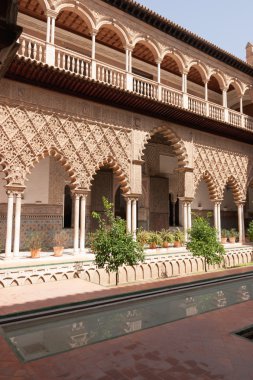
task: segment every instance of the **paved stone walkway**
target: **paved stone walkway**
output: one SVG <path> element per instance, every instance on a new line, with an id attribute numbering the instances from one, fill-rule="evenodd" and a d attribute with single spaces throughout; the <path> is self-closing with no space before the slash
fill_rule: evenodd
<path id="1" fill-rule="evenodd" d="M 71 380 L 173 380 L 253 380 L 252 342 L 243 339 L 232 334 L 235 331 L 253 324 L 253 301 L 248 301 L 244 303 L 150 329 L 137 332 L 130 335 L 92 345 L 28 363 L 22 363 L 16 356 L 2 337 L 0 337 L 0 380 L 54 380 L 58 379 Z M 25 304 L 19 304 L 19 310 L 45 306 L 53 303 L 57 304 L 68 301 L 70 302 L 124 292 L 149 288 L 151 284 L 146 284 L 109 289 L 97 288 L 92 292 L 79 293 L 79 280 L 74 280 L 76 294 L 67 294 L 63 297 L 59 294 L 55 299 L 48 292 L 48 298 L 34 302 L 31 297 Z M 220 276 L 221 272 L 169 280 L 160 281 L 151 285 L 155 287 L 174 283 L 191 281 L 202 278 Z M 250 267 L 226 271 L 223 274 L 251 271 Z M 10 305 L 0 309 L 2 313 L 14 311 L 18 306 Z M 59 282 L 50 284 L 40 284 L 45 289 L 47 285 L 59 287 Z M 25 293 L 27 288 L 35 288 L 32 286 L 19 288 Z M 71 281 L 61 282 L 66 287 Z M 17 302 L 18 298 L 13 299 L 13 303 Z M 16 292 L 18 287 L 11 290 Z"/>

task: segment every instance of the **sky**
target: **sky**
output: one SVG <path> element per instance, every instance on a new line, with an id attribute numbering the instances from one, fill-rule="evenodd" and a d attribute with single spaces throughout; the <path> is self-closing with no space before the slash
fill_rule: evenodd
<path id="1" fill-rule="evenodd" d="M 203 0 L 136 0 L 141 4 L 147 7 L 183 27 L 241 59 L 245 60 L 245 47 L 248 42 L 253 42 L 253 0 L 211 0 L 207 1 Z"/>

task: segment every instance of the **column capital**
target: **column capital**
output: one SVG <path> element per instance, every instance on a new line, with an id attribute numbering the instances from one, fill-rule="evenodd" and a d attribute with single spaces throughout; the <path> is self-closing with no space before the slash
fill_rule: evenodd
<path id="1" fill-rule="evenodd" d="M 142 194 L 126 194 L 123 196 L 127 199 L 125 200 L 137 201 L 138 201 L 138 200 L 141 195 Z"/>
<path id="2" fill-rule="evenodd" d="M 21 196 L 26 188 L 25 186 L 19 185 L 6 185 L 5 187 L 7 195 L 11 193 L 14 195 L 21 194 Z"/>
<path id="3" fill-rule="evenodd" d="M 98 30 L 94 28 L 92 28 L 91 32 L 91 36 L 96 36 L 98 34 Z"/>
<path id="4" fill-rule="evenodd" d="M 46 14 L 46 18 L 47 17 L 55 18 L 56 20 L 58 13 L 56 11 L 52 10 L 47 10 Z"/>
<path id="5" fill-rule="evenodd" d="M 131 52 L 135 49 L 134 48 L 132 45 L 127 44 L 124 46 L 125 50 L 127 50 Z"/>
<path id="6" fill-rule="evenodd" d="M 161 64 L 163 60 L 161 59 L 163 58 L 158 57 L 160 58 L 158 58 L 155 60 L 156 64 Z"/>

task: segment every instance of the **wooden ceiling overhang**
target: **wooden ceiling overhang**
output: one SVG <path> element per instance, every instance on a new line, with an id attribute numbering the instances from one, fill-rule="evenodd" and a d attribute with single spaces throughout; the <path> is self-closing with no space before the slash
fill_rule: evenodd
<path id="1" fill-rule="evenodd" d="M 102 83 L 91 79 L 82 78 L 75 74 L 22 57 L 16 56 L 6 74 L 7 78 L 66 94 L 93 101 L 103 104 L 122 109 L 163 120 L 167 122 L 171 122 L 212 134 L 225 137 L 250 144 L 253 144 L 253 133 L 247 130 L 232 126 L 231 124 L 214 120 L 208 117 L 198 115 L 184 109 L 155 100 L 149 99 L 143 96 L 124 90 L 119 89 L 111 85 Z"/>

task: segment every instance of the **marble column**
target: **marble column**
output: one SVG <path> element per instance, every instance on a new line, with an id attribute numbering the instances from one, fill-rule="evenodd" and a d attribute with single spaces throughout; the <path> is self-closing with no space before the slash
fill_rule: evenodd
<path id="1" fill-rule="evenodd" d="M 7 192 L 8 201 L 7 202 L 7 219 L 6 224 L 7 222 L 6 234 L 5 253 L 5 258 L 10 258 L 12 255 L 12 237 L 13 217 L 13 210 L 14 196 L 13 192 L 9 191 L 11 192 Z"/>
<path id="2" fill-rule="evenodd" d="M 21 216 L 21 198 L 22 194 L 21 193 L 17 193 L 16 196 L 15 215 L 15 221 L 14 240 L 14 251 L 13 249 L 14 256 L 18 256 L 19 255 L 20 243 L 20 234 Z"/>
<path id="3" fill-rule="evenodd" d="M 85 228 L 86 222 L 85 224 L 86 218 L 86 199 L 87 195 L 86 194 L 82 194 L 81 197 L 81 215 L 80 232 L 80 253 L 84 253 L 85 251 Z"/>
<path id="4" fill-rule="evenodd" d="M 137 222 L 137 201 L 138 200 L 134 199 L 132 201 L 132 232 L 134 240 L 136 240 L 136 236 Z"/>
<path id="5" fill-rule="evenodd" d="M 183 225 L 185 237 L 186 242 L 188 238 L 187 229 L 188 231 L 188 204 L 185 200 L 183 203 Z"/>
<path id="6" fill-rule="evenodd" d="M 240 243 L 244 243 L 245 239 L 244 232 L 244 204 L 241 203 L 237 205 L 238 209 L 238 223 L 239 237 L 239 241 Z"/>
<path id="7" fill-rule="evenodd" d="M 131 211 L 132 204 L 132 200 L 129 198 L 124 199 L 126 200 L 126 215 L 127 227 L 127 231 L 131 233 L 132 229 L 132 209 Z"/>
<path id="8" fill-rule="evenodd" d="M 76 194 L 74 195 L 75 199 L 75 207 L 74 224 L 74 249 L 73 253 L 75 254 L 79 253 L 79 218 L 80 200 L 80 195 L 78 194 Z"/>

